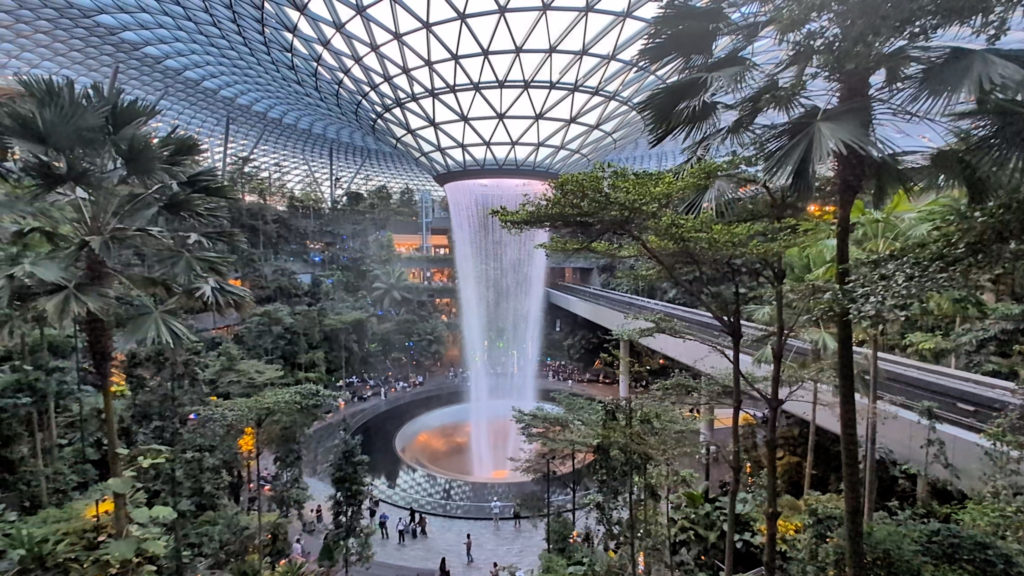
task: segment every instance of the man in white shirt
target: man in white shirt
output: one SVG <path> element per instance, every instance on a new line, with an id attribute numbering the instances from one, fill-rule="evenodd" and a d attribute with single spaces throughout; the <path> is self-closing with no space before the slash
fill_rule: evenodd
<path id="1" fill-rule="evenodd" d="M 501 508 L 501 503 L 495 497 L 490 505 L 494 524 L 495 527 L 498 527 L 499 523 Z"/>

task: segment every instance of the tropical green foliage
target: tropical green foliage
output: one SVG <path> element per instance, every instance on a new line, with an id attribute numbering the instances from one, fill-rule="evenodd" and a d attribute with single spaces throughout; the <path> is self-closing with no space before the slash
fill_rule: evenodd
<path id="1" fill-rule="evenodd" d="M 63 327 L 75 322 L 81 327 L 92 370 L 87 382 L 103 394 L 108 467 L 113 478 L 121 475 L 117 421 L 110 383 L 116 331 L 135 343 L 179 346 L 193 337 L 175 315 L 191 305 L 226 311 L 247 301 L 249 292 L 226 282 L 231 260 L 217 251 L 239 239 L 227 227 L 227 201 L 232 195 L 211 170 L 201 167 L 201 148 L 197 138 L 172 130 L 160 133 L 150 125 L 160 110 L 141 100 L 127 98 L 114 83 L 78 89 L 72 81 L 33 77 L 19 79 L 20 95 L 0 101 L 0 141 L 6 150 L 17 149 L 14 184 L 2 191 L 5 199 L 26 207 L 9 215 L 10 239 L 16 249 L 6 252 L 0 279 L 0 305 L 44 310 L 51 324 Z M 125 530 L 128 510 L 123 497 L 115 493 L 115 535 Z"/>
<path id="2" fill-rule="evenodd" d="M 331 528 L 324 537 L 324 544 L 319 560 L 320 565 L 329 569 L 340 562 L 346 575 L 352 566 L 367 566 L 373 557 L 371 538 L 374 533 L 373 527 L 363 523 L 363 508 L 370 495 L 368 468 L 369 459 L 362 453 L 360 437 L 351 435 L 345 429 L 339 441 L 331 464 L 331 483 L 335 491 L 330 501 L 331 518 Z"/>
<path id="3" fill-rule="evenodd" d="M 213 170 L 202 167 L 202 151 L 194 137 L 151 123 L 158 111 L 146 102 L 126 98 L 114 85 L 78 89 L 68 81 L 24 79 L 20 95 L 0 103 L 0 134 L 9 162 L 0 189 L 0 252 L 3 310 L 0 314 L 0 418 L 7 424 L 0 433 L 0 496 L 9 505 L 0 524 L 0 571 L 22 574 L 178 574 L 206 571 L 298 573 L 305 567 L 269 564 L 287 554 L 289 516 L 301 516 L 309 497 L 303 474 L 302 446 L 307 428 L 345 397 L 324 389 L 348 375 L 397 369 L 424 372 L 444 355 L 450 330 L 432 304 L 411 298 L 387 315 L 369 297 L 374 279 L 396 261 L 390 238 L 377 232 L 387 218 L 327 210 L 309 190 L 296 195 L 247 158 L 233 162 L 226 187 Z M 255 488 L 260 453 L 275 461 L 269 494 Z M 319 273 L 307 283 L 296 280 L 297 260 L 307 261 L 319 254 Z M 237 277 L 255 290 L 255 310 Z M 325 245 L 325 230 L 344 240 Z M 222 325 L 214 334 L 193 333 Z M 380 192 L 373 202 L 386 205 Z"/>

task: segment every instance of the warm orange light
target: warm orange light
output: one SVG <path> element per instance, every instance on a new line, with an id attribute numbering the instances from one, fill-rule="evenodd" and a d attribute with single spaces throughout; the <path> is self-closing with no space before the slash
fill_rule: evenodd
<path id="1" fill-rule="evenodd" d="M 114 507 L 114 501 L 109 497 L 106 496 L 97 502 L 94 502 L 87 505 L 84 511 L 84 517 L 95 520 L 99 516 L 112 514 Z"/>
<path id="2" fill-rule="evenodd" d="M 807 211 L 811 216 L 820 217 L 830 217 L 837 211 L 837 207 L 833 205 L 825 205 L 809 204 L 807 207 Z"/>
<path id="3" fill-rule="evenodd" d="M 228 283 L 231 285 L 241 287 L 242 285 L 242 280 L 239 278 L 233 278 L 228 280 Z"/>
<path id="4" fill-rule="evenodd" d="M 237 443 L 239 451 L 245 460 L 250 460 L 253 458 L 255 449 L 255 433 L 253 427 L 246 427 L 242 436 L 238 438 Z"/>
<path id="5" fill-rule="evenodd" d="M 491 474 L 492 478 L 500 479 L 507 478 L 509 474 L 509 470 L 494 470 Z"/>

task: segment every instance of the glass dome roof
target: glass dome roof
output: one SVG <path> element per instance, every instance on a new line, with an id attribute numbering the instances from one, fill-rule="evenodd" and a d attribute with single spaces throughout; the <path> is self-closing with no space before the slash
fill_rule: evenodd
<path id="1" fill-rule="evenodd" d="M 337 187 L 385 183 L 435 189 L 431 176 L 464 170 L 491 169 L 561 172 L 580 169 L 623 148 L 632 163 L 654 168 L 675 164 L 679 157 L 663 148 L 649 155 L 637 144 L 642 123 L 632 107 L 655 77 L 632 62 L 657 3 L 651 0 L 23 0 L 0 5 L 0 69 L 4 74 L 45 73 L 94 80 L 106 78 L 116 64 L 128 90 L 160 100 L 168 123 L 178 123 L 206 138 L 213 160 L 219 162 L 229 116 L 228 155 L 255 155 L 288 178 L 324 184 L 332 162 Z"/>

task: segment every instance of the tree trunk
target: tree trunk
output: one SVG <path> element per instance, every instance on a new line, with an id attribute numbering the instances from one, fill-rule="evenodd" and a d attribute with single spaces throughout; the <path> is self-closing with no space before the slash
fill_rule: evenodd
<path id="1" fill-rule="evenodd" d="M 180 348 L 175 348 L 171 352 L 174 359 L 175 371 L 170 379 L 172 428 L 170 470 L 171 474 L 170 483 L 170 497 L 172 507 L 177 510 L 180 504 L 178 490 L 178 480 L 180 423 L 178 405 L 178 400 L 176 380 L 185 378 L 182 362 Z M 173 551 L 174 566 L 173 571 L 174 576 L 182 576 L 184 572 L 182 537 L 182 517 L 179 513 L 172 521 Z"/>
<path id="2" fill-rule="evenodd" d="M 877 385 L 879 376 L 878 371 L 878 353 L 879 343 L 878 332 L 873 332 L 871 340 L 868 412 L 865 433 L 865 454 L 864 523 L 868 524 L 872 521 L 875 504 L 875 496 L 877 481 L 877 468 L 876 464 L 878 415 L 877 410 L 878 392 Z"/>
<path id="3" fill-rule="evenodd" d="M 101 391 L 104 413 L 104 426 L 107 448 L 107 458 L 110 478 L 121 477 L 123 473 L 119 450 L 117 418 L 110 381 L 114 349 L 112 329 L 105 319 L 90 310 L 81 323 L 93 369 L 94 386 Z M 99 287 L 110 287 L 110 274 L 105 264 L 98 255 L 90 251 L 86 254 L 85 265 L 85 278 L 87 283 Z M 127 529 L 128 521 L 127 499 L 126 494 L 113 492 L 114 507 L 113 524 L 114 538 L 121 538 Z"/>
<path id="4" fill-rule="evenodd" d="M 52 380 L 46 384 L 46 394 L 48 429 L 48 442 L 50 449 L 51 466 L 56 466 L 58 461 L 58 443 L 57 428 L 55 412 L 55 384 Z M 40 368 L 45 371 L 50 361 L 45 332 L 45 316 L 38 316 L 37 323 L 39 332 L 40 348 Z"/>
<path id="5" fill-rule="evenodd" d="M 918 507 L 927 504 L 930 500 L 929 481 L 927 473 L 922 472 L 918 474 L 916 482 L 916 498 Z"/>
<path id="6" fill-rule="evenodd" d="M 932 431 L 929 427 L 929 429 L 924 446 L 925 452 L 924 464 L 917 476 L 916 487 L 916 495 L 917 505 L 922 506 L 928 503 L 930 499 L 929 486 L 929 468 L 931 456 L 932 440 Z"/>
<path id="7" fill-rule="evenodd" d="M 739 306 L 737 299 L 732 331 L 732 391 L 731 458 L 729 463 L 731 475 L 728 498 L 727 523 L 725 542 L 724 576 L 732 576 L 734 568 L 737 498 L 740 490 L 741 460 L 740 425 L 742 406 L 742 389 L 740 359 L 742 335 L 738 310 Z"/>
<path id="8" fill-rule="evenodd" d="M 260 568 L 258 573 L 262 575 L 263 555 L 263 545 L 264 537 L 262 529 L 262 488 L 260 484 L 261 478 L 260 453 L 260 428 L 258 425 L 254 427 L 254 442 L 256 473 L 256 480 L 255 485 L 257 493 L 257 525 L 258 529 L 257 536 L 257 554 Z"/>
<path id="9" fill-rule="evenodd" d="M 575 532 L 577 520 L 576 501 L 578 487 L 576 470 L 575 453 L 575 447 L 573 444 L 571 458 L 571 479 L 572 519 L 573 529 Z"/>
<path id="10" fill-rule="evenodd" d="M 837 376 L 845 531 L 845 560 L 847 576 L 863 576 L 865 563 L 858 439 L 855 371 L 853 348 L 853 329 L 850 305 L 844 298 L 850 275 L 851 210 L 857 197 L 862 190 L 866 174 L 866 160 L 864 154 L 856 150 L 850 150 L 845 154 L 838 156 L 836 164 L 836 193 L 838 204 L 836 223 L 836 265 L 835 282 L 839 293 L 836 314 Z M 870 130 L 870 74 L 855 70 L 845 74 L 840 83 L 837 106 L 853 108 L 863 106 L 862 124 L 865 130 Z"/>
<path id="11" fill-rule="evenodd" d="M 810 426 L 808 436 L 807 450 L 802 497 L 806 497 L 810 492 L 813 474 L 814 460 L 814 454 L 816 446 L 816 422 L 818 399 L 818 381 L 812 382 L 812 392 Z"/>
<path id="12" fill-rule="evenodd" d="M 637 576 L 638 572 L 636 544 L 636 516 L 634 506 L 635 472 L 633 468 L 634 456 L 631 448 L 628 457 L 628 503 L 630 538 L 630 563 L 632 576 Z M 633 435 L 632 402 L 628 397 L 626 401 L 627 407 L 627 432 L 631 440 Z"/>
<path id="13" fill-rule="evenodd" d="M 955 349 L 951 355 L 950 364 L 950 368 L 955 371 L 957 367 L 957 355 Z M 957 314 L 955 319 L 954 334 L 955 334 L 959 331 L 961 323 L 961 315 Z"/>
<path id="14" fill-rule="evenodd" d="M 58 462 L 58 441 L 55 411 L 55 395 L 52 383 L 48 383 L 46 390 L 47 413 L 49 424 L 48 428 L 50 451 L 51 465 L 56 466 Z"/>
<path id="15" fill-rule="evenodd" d="M 81 460 L 83 464 L 87 463 L 87 456 L 85 432 L 84 404 L 81 391 L 82 379 L 79 347 L 78 332 L 78 322 L 76 317 L 73 321 L 74 357 L 76 377 L 76 384 L 79 432 L 79 439 Z"/>
<path id="16" fill-rule="evenodd" d="M 100 389 L 103 401 L 104 421 L 104 430 L 107 447 L 107 458 L 110 479 L 122 476 L 123 472 L 120 458 L 116 408 L 114 404 L 114 394 L 110 382 L 112 366 L 113 338 L 110 328 L 106 321 L 94 313 L 88 312 L 82 324 L 83 330 L 86 340 L 86 345 L 93 367 L 94 385 Z M 122 537 L 128 525 L 127 502 L 126 495 L 114 492 L 113 497 L 114 505 L 113 530 L 116 538 Z"/>
<path id="17" fill-rule="evenodd" d="M 785 275 L 780 256 L 775 263 L 774 286 L 774 300 L 775 322 L 772 349 L 772 364 L 770 380 L 770 390 L 767 409 L 768 422 L 765 442 L 766 462 L 766 490 L 765 513 L 766 528 L 765 533 L 764 566 L 766 576 L 775 576 L 777 563 L 778 520 L 781 515 L 778 506 L 778 422 L 781 405 L 780 395 L 785 341 L 784 285 Z"/>
<path id="18" fill-rule="evenodd" d="M 40 367 L 45 369 L 49 361 L 49 356 L 47 346 L 47 341 L 45 335 L 45 322 L 41 320 L 36 322 L 39 330 L 40 353 Z"/>
<path id="19" fill-rule="evenodd" d="M 671 573 L 673 567 L 671 546 L 672 538 L 671 512 L 670 499 L 672 483 L 669 475 L 670 470 L 666 468 L 665 503 L 666 535 L 665 547 L 666 566 Z"/>
<path id="20" fill-rule="evenodd" d="M 35 408 L 30 408 L 31 424 L 34 443 L 34 448 L 37 470 L 37 479 L 40 496 L 41 509 L 49 507 L 47 478 L 47 471 L 42 454 L 42 436 L 39 425 L 38 416 Z"/>

